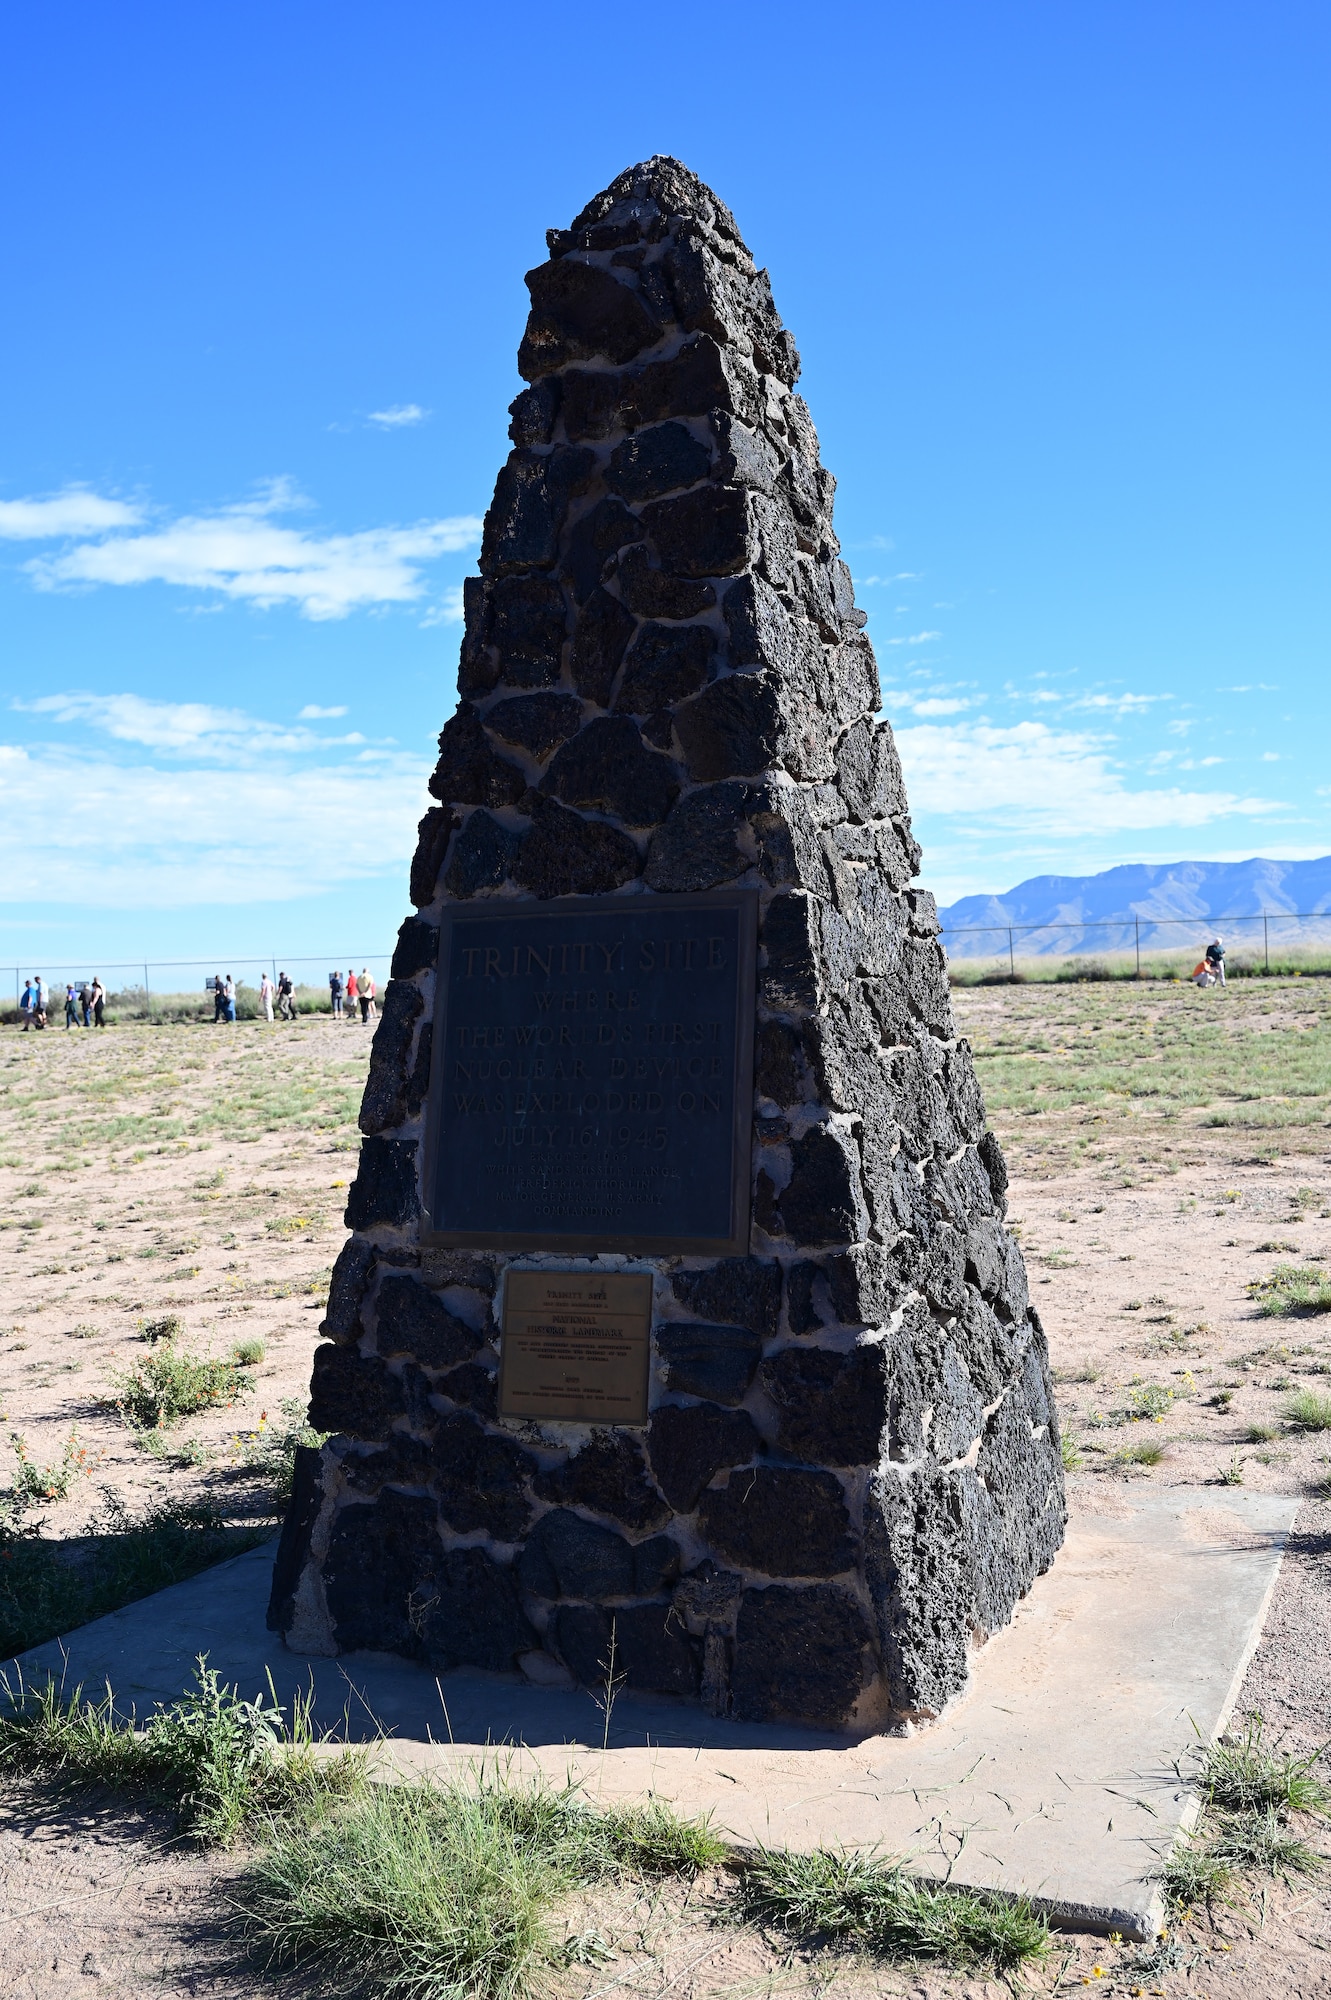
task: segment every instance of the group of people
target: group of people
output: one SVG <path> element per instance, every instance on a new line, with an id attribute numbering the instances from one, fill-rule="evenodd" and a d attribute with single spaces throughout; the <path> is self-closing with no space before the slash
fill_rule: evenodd
<path id="1" fill-rule="evenodd" d="M 105 990 L 98 976 L 90 982 L 84 981 L 76 988 L 73 983 L 66 983 L 64 1005 L 66 1031 L 75 1027 L 104 1026 Z M 49 990 L 41 975 L 35 975 L 25 983 L 19 1004 L 23 1032 L 47 1028 L 50 1001 Z"/>
<path id="2" fill-rule="evenodd" d="M 369 1023 L 376 1019 L 376 989 L 374 981 L 367 968 L 363 968 L 359 976 L 349 968 L 344 980 L 340 971 L 335 970 L 328 975 L 333 1018 L 338 1019 L 346 1018 L 345 1007 L 354 1020 L 358 1004 L 362 1023 Z"/>

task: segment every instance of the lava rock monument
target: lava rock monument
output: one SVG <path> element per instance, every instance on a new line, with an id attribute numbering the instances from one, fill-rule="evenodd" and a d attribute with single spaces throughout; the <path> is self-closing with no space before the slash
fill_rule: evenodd
<path id="1" fill-rule="evenodd" d="M 359 1121 L 364 1139 L 312 1377 L 311 1423 L 334 1436 L 301 1455 L 275 1568 L 269 1623 L 304 1654 L 389 1649 L 443 1670 L 467 1665 L 554 1685 L 618 1682 L 739 1717 L 869 1733 L 933 1718 L 965 1687 L 970 1656 L 1052 1561 L 1066 1527 L 1061 1457 L 1044 1337 L 1005 1215 L 1006 1170 L 952 1014 L 933 897 L 911 885 L 921 864 L 872 651 L 832 527 L 833 486 L 796 381 L 798 354 L 727 208 L 678 161 L 657 157 L 624 173 L 548 241 L 517 363 L 524 379 L 465 607 L 457 709 L 444 726 L 383 1010 Z"/>

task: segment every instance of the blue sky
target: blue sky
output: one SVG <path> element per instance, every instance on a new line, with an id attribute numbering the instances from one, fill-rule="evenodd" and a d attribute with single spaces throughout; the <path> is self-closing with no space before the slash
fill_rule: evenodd
<path id="1" fill-rule="evenodd" d="M 837 526 L 875 637 L 932 885 L 942 897 L 1131 860 L 1322 854 L 1328 839 L 1327 65 L 1331 20 L 1319 5 L 1081 4 L 610 6 L 303 5 L 109 9 L 11 9 L 0 45 L 0 247 L 9 301 L 0 322 L 0 818 L 6 855 L 0 960 L 367 952 L 390 939 L 406 906 L 406 867 L 436 733 L 455 702 L 458 594 L 502 455 L 529 269 L 544 237 L 631 160 L 669 150 L 703 174 L 734 209 L 805 357 L 803 385 L 838 485 Z"/>

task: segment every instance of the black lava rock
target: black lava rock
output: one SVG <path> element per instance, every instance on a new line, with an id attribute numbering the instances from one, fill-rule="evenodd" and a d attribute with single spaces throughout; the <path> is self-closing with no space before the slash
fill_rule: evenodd
<path id="1" fill-rule="evenodd" d="M 406 1115 L 407 1064 L 416 1021 L 423 1010 L 424 1000 L 419 988 L 405 980 L 392 978 L 384 991 L 382 1013 L 372 1042 L 370 1067 L 358 1120 L 361 1131 L 370 1135 L 400 1124 Z"/>
<path id="2" fill-rule="evenodd" d="M 488 741 L 477 712 L 469 705 L 462 705 L 440 733 L 440 759 L 429 782 L 433 795 L 457 804 L 513 805 L 522 797 L 528 783 L 520 767 L 499 755 Z"/>
<path id="3" fill-rule="evenodd" d="M 709 477 L 711 466 L 711 451 L 682 424 L 672 421 L 637 432 L 612 451 L 604 479 L 610 490 L 629 502 L 643 502 L 694 484 Z"/>
<path id="4" fill-rule="evenodd" d="M 591 594 L 579 613 L 572 648 L 572 676 L 578 694 L 584 699 L 608 708 L 614 679 L 634 628 L 634 620 L 621 602 L 603 589 L 597 588 Z"/>
<path id="5" fill-rule="evenodd" d="M 624 833 L 602 822 L 586 820 L 549 800 L 541 800 L 534 809 L 532 830 L 523 838 L 512 878 L 537 898 L 607 893 L 641 873 L 641 859 L 632 841 Z"/>
<path id="6" fill-rule="evenodd" d="M 814 1287 L 823 1270 L 821 1266 L 809 1260 L 801 1260 L 787 1267 L 786 1279 L 787 1320 L 792 1335 L 803 1335 L 819 1330 L 822 1323 L 815 1304 Z"/>
<path id="7" fill-rule="evenodd" d="M 502 578 L 492 588 L 487 637 L 497 656 L 497 670 L 489 685 L 500 679 L 518 687 L 541 687 L 553 684 L 559 679 L 563 645 L 567 636 L 567 611 L 563 591 L 557 582 L 548 577 L 527 575 Z"/>
<path id="8" fill-rule="evenodd" d="M 474 1418 L 460 1412 L 439 1419 L 435 1434 L 434 1456 L 440 1511 L 453 1528 L 462 1533 L 483 1529 L 499 1542 L 515 1542 L 522 1536 L 532 1512 L 522 1484 L 535 1468 L 535 1460 L 505 1435 L 490 1433 Z"/>
<path id="9" fill-rule="evenodd" d="M 771 1576 L 810 1577 L 834 1575 L 850 1567 L 855 1557 L 842 1487 L 830 1472 L 762 1467 L 733 1472 L 725 1489 L 710 1488 L 703 1494 L 698 1510 L 701 1530 L 710 1544 L 742 1565 Z"/>
<path id="10" fill-rule="evenodd" d="M 673 1509 L 681 1513 L 691 1513 L 704 1489 L 721 1468 L 746 1464 L 760 1450 L 761 1438 L 748 1413 L 704 1403 L 690 1406 L 661 1405 L 653 1412 L 648 1435 L 648 1450 L 655 1478 Z"/>
<path id="11" fill-rule="evenodd" d="M 770 674 L 743 672 L 716 681 L 676 711 L 675 723 L 693 779 L 702 783 L 730 777 L 758 775 L 779 762 L 782 742 L 782 694 L 780 685 Z"/>
<path id="12" fill-rule="evenodd" d="M 662 1526 L 671 1513 L 649 1479 L 641 1447 L 636 1438 L 622 1431 L 595 1432 L 589 1442 L 558 1468 L 540 1474 L 534 1486 L 539 1497 L 559 1504 L 581 1506 L 621 1521 L 636 1532 Z"/>
<path id="13" fill-rule="evenodd" d="M 294 1620 L 295 1596 L 308 1555 L 311 1536 L 323 1499 L 321 1474 L 322 1454 L 316 1447 L 296 1446 L 294 1458 L 292 1491 L 283 1522 L 274 1568 L 266 1619 L 267 1629 L 286 1633 Z"/>
<path id="14" fill-rule="evenodd" d="M 791 1145 L 793 1166 L 790 1182 L 778 1197 L 787 1232 L 796 1240 L 810 1244 L 859 1242 L 868 1235 L 869 1219 L 862 1192 L 859 1155 L 853 1140 L 836 1129 L 815 1127 Z"/>
<path id="15" fill-rule="evenodd" d="M 704 415 L 715 409 L 729 409 L 733 394 L 721 350 L 710 337 L 700 336 L 685 344 L 674 357 L 626 373 L 567 371 L 562 380 L 562 409 L 566 435 L 572 440 L 603 438 L 622 427 L 630 431 L 668 416 Z"/>
<path id="16" fill-rule="evenodd" d="M 595 718 L 554 756 L 542 786 L 567 805 L 597 808 L 617 815 L 629 825 L 646 826 L 664 819 L 680 789 L 674 767 L 668 759 L 645 748 L 636 725 L 625 715 Z"/>
<path id="17" fill-rule="evenodd" d="M 518 1564 L 522 1587 L 540 1599 L 579 1598 L 598 1602 L 636 1595 L 634 1552 L 628 1541 L 614 1530 L 586 1521 L 572 1511 L 560 1508 L 542 1517 L 529 1537 Z"/>
<path id="18" fill-rule="evenodd" d="M 377 1315 L 375 1343 L 379 1354 L 386 1358 L 401 1353 L 407 1353 L 428 1369 L 441 1370 L 470 1359 L 483 1343 L 482 1336 L 446 1309 L 436 1295 L 410 1277 L 398 1276 L 383 1279 L 376 1298 Z"/>
<path id="19" fill-rule="evenodd" d="M 751 788 L 740 782 L 698 788 L 682 797 L 652 837 L 644 874 L 648 886 L 662 893 L 709 889 L 737 878 L 753 863 L 741 840 Z"/>
<path id="20" fill-rule="evenodd" d="M 878 1463 L 884 1451 L 883 1436 L 887 1418 L 888 1350 L 878 1345 L 864 1345 L 842 1354 L 815 1347 L 788 1348 L 762 1362 L 762 1386 L 778 1410 L 777 1444 L 782 1452 L 810 1463 L 836 1467 Z"/>
<path id="21" fill-rule="evenodd" d="M 748 494 L 742 489 L 710 484 L 673 499 L 654 502 L 642 509 L 642 522 L 660 554 L 663 566 L 678 575 L 694 577 L 730 576 L 743 569 L 752 557 Z"/>
<path id="22" fill-rule="evenodd" d="M 445 887 L 452 896 L 465 900 L 483 889 L 501 886 L 514 869 L 522 835 L 504 826 L 481 808 L 469 814 L 456 838 L 444 877 Z"/>
<path id="23" fill-rule="evenodd" d="M 802 1590 L 779 1586 L 745 1591 L 738 1614 L 731 1680 L 732 1708 L 736 1718 L 752 1721 L 790 1719 L 835 1729 L 848 1721 L 865 1678 L 866 1650 L 872 1639 L 863 1613 L 849 1593 L 834 1586 L 816 1585 Z"/>
<path id="24" fill-rule="evenodd" d="M 707 1270 L 675 1272 L 671 1282 L 676 1298 L 684 1305 L 713 1319 L 748 1328 L 765 1341 L 776 1333 L 780 1309 L 781 1273 L 779 1264 L 754 1257 L 735 1257 L 721 1260 Z"/>
<path id="25" fill-rule="evenodd" d="M 418 908 L 429 905 L 435 896 L 439 873 L 450 837 L 457 823 L 457 817 L 451 807 L 430 807 L 419 823 L 417 844 L 410 870 L 410 899 Z"/>
<path id="26" fill-rule="evenodd" d="M 374 1263 L 374 1248 L 370 1243 L 353 1236 L 345 1242 L 333 1267 L 325 1316 L 318 1330 L 334 1341 L 355 1342 L 361 1333 L 361 1306 Z"/>
<path id="27" fill-rule="evenodd" d="M 709 582 L 675 576 L 653 566 L 646 545 L 638 544 L 624 550 L 619 559 L 616 572 L 621 596 L 631 612 L 644 617 L 656 619 L 692 619 L 716 604 L 716 590 Z"/>
<path id="28" fill-rule="evenodd" d="M 540 761 L 577 732 L 583 723 L 582 703 L 573 695 L 546 692 L 512 697 L 495 704 L 484 716 L 484 725 L 488 732 L 507 743 L 520 745 Z"/>
<path id="29" fill-rule="evenodd" d="M 642 627 L 629 649 L 614 706 L 620 713 L 648 715 L 700 690 L 711 676 L 716 646 L 715 634 L 707 626 L 648 623 Z"/>
<path id="30" fill-rule="evenodd" d="M 668 1604 L 629 1606 L 611 1612 L 591 1607 L 561 1606 L 552 1622 L 556 1645 L 572 1676 L 584 1687 L 603 1687 L 612 1671 L 631 1690 L 695 1697 L 700 1673 L 693 1645 L 672 1617 Z"/>
<path id="31" fill-rule="evenodd" d="M 435 1564 L 442 1554 L 435 1503 L 428 1498 L 401 1494 L 387 1488 L 373 1504 L 344 1506 L 336 1517 L 322 1571 L 326 1598 L 339 1650 L 389 1650 L 419 1658 L 420 1645 L 409 1602 L 419 1585 L 430 1578 Z"/>
<path id="32" fill-rule="evenodd" d="M 495 1672 L 513 1671 L 517 1654 L 539 1645 L 538 1637 L 521 1607 L 511 1566 L 496 1562 L 482 1549 L 471 1547 L 449 1550 L 437 1559 L 428 1578 L 417 1587 L 413 1609 L 419 1624 L 422 1650 L 428 1663 L 436 1672 L 467 1665 Z"/>
<path id="33" fill-rule="evenodd" d="M 483 1418 L 493 1420 L 497 1414 L 497 1378 L 493 1371 L 476 1362 L 468 1362 L 446 1373 L 437 1384 L 438 1392 L 456 1403 L 469 1407 Z"/>
<path id="34" fill-rule="evenodd" d="M 666 1386 L 675 1392 L 702 1397 L 731 1406 L 741 1403 L 753 1379 L 761 1353 L 762 1337 L 746 1328 L 698 1323 L 658 1323 L 654 1336 Z"/>
<path id="35" fill-rule="evenodd" d="M 308 1420 L 314 1429 L 373 1440 L 385 1438 L 393 1418 L 406 1413 L 406 1398 L 401 1378 L 388 1370 L 382 1360 L 364 1357 L 344 1347 L 323 1344 L 314 1351 Z"/>
<path id="36" fill-rule="evenodd" d="M 413 916 L 407 919 L 400 927 L 390 967 L 390 977 L 395 980 L 411 978 L 416 973 L 434 968 L 437 960 L 439 941 L 439 927 Z"/>
<path id="37" fill-rule="evenodd" d="M 533 305 L 518 356 L 518 369 L 531 382 L 570 362 L 604 355 L 618 366 L 659 341 L 663 328 L 625 272 L 623 281 L 607 268 L 566 259 L 557 259 L 535 268 L 525 276 Z"/>
<path id="38" fill-rule="evenodd" d="M 484 523 L 480 563 L 484 576 L 498 577 L 530 569 L 549 569 L 556 559 L 559 538 L 572 496 L 584 488 L 594 468 L 594 456 L 584 449 L 557 449 L 547 456 L 521 447 L 513 452 L 498 476 L 494 497 Z"/>
<path id="39" fill-rule="evenodd" d="M 598 502 L 577 524 L 569 536 L 563 563 L 563 573 L 570 581 L 576 602 L 583 605 L 597 586 L 607 559 L 623 546 L 643 539 L 643 524 L 616 499 L 606 497 Z"/>

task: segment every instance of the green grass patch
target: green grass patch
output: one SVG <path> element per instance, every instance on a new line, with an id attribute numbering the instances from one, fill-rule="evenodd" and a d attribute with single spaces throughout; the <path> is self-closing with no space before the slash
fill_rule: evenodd
<path id="1" fill-rule="evenodd" d="M 228 1357 L 195 1356 L 166 1343 L 123 1372 L 113 1376 L 113 1396 L 109 1399 L 129 1424 L 142 1430 L 155 1430 L 206 1409 L 230 1404 L 253 1387 L 253 1378 L 246 1371 L 237 1352 Z"/>
<path id="2" fill-rule="evenodd" d="M 1305 1389 L 1298 1392 L 1284 1406 L 1283 1414 L 1287 1421 L 1308 1432 L 1324 1432 L 1331 1429 L 1331 1395 L 1319 1394 L 1312 1390 Z"/>
<path id="3" fill-rule="evenodd" d="M 1024 1898 L 1005 1899 L 936 1884 L 909 1872 L 901 1862 L 824 1852 L 803 1854 L 766 1849 L 743 1873 L 739 1907 L 744 1918 L 827 1946 L 857 1949 L 890 1961 L 940 1961 L 959 1968 L 986 1966 L 1004 1970 L 1043 1959 L 1050 1948 L 1046 1920 Z"/>
<path id="4" fill-rule="evenodd" d="M 1321 1266 L 1286 1264 L 1278 1264 L 1265 1277 L 1248 1284 L 1248 1294 L 1257 1302 L 1259 1314 L 1269 1317 L 1298 1317 L 1331 1312 L 1331 1278 Z"/>
<path id="5" fill-rule="evenodd" d="M 1222 1811 L 1263 1813 L 1273 1808 L 1283 1816 L 1291 1811 L 1322 1815 L 1331 1807 L 1331 1793 L 1316 1769 L 1326 1755 L 1324 1749 L 1299 1757 L 1267 1745 L 1264 1721 L 1259 1715 L 1252 1715 L 1238 1733 L 1207 1749 L 1200 1777 L 1209 1805 Z"/>
<path id="6" fill-rule="evenodd" d="M 290 1716 L 272 1700 L 242 1700 L 234 1687 L 225 1686 L 200 1657 L 193 1688 L 177 1702 L 157 1708 L 140 1728 L 133 1711 L 121 1715 L 109 1688 L 101 1701 L 86 1700 L 80 1687 L 68 1699 L 53 1679 L 33 1690 L 6 1679 L 0 1687 L 0 1770 L 58 1779 L 74 1786 L 96 1785 L 173 1808 L 179 1832 L 207 1846 L 226 1846 L 260 1823 L 273 1834 L 294 1823 L 305 1823 L 330 1801 L 350 1798 L 365 1787 L 365 1753 L 350 1750 L 330 1758 L 316 1758 L 308 1701 L 295 1700 Z"/>
<path id="7" fill-rule="evenodd" d="M 1165 1445 L 1154 1440 L 1146 1439 L 1126 1446 L 1113 1454 L 1115 1461 L 1125 1465 L 1151 1467 L 1159 1464 L 1167 1454 Z"/>

